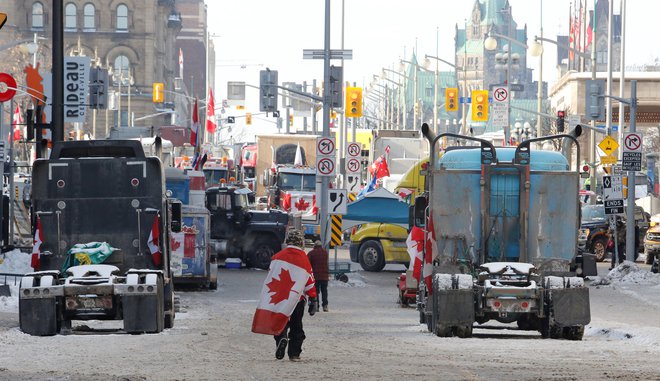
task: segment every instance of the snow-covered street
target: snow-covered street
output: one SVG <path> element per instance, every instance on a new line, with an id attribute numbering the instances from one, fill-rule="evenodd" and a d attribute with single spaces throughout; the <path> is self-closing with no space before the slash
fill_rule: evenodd
<path id="1" fill-rule="evenodd" d="M 73 334 L 48 337 L 34 337 L 21 333 L 18 327 L 16 288 L 12 288 L 12 297 L 0 297 L 0 380 L 301 380 L 306 379 L 359 380 L 578 380 L 660 380 L 660 275 L 649 273 L 649 267 L 638 263 L 607 275 L 607 262 L 599 265 L 602 277 L 590 281 L 592 323 L 586 329 L 584 340 L 580 342 L 544 339 L 538 333 L 505 329 L 500 325 L 488 323 L 493 329 L 475 328 L 473 339 L 437 338 L 418 322 L 418 312 L 413 308 L 401 308 L 397 303 L 396 277 L 404 267 L 389 265 L 381 273 L 351 272 L 348 284 L 330 281 L 330 311 L 303 317 L 307 339 L 304 344 L 301 363 L 274 359 L 275 344 L 272 337 L 250 333 L 252 318 L 266 271 L 220 269 L 218 291 L 180 291 L 181 310 L 177 315 L 174 328 L 154 335 L 127 335 L 111 329 L 89 332 L 80 321 Z M 0 272 L 9 272 L 1 263 Z M 112 324 L 105 323 L 100 327 L 111 328 Z"/>

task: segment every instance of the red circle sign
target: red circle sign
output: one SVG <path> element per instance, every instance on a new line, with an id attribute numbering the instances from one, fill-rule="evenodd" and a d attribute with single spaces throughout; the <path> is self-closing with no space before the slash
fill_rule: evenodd
<path id="1" fill-rule="evenodd" d="M 10 74 L 4 73 L 0 73 L 0 83 L 4 83 L 7 87 L 4 92 L 0 92 L 0 102 L 10 101 L 16 93 L 15 89 L 17 85 L 15 80 Z M 2 87 L 0 84 L 0 90 Z"/>

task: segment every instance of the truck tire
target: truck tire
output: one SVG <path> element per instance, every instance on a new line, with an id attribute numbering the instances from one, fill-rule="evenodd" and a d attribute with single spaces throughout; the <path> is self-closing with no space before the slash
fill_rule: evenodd
<path id="1" fill-rule="evenodd" d="M 455 326 L 454 329 L 454 335 L 460 338 L 468 338 L 472 337 L 473 327 L 472 325 L 467 325 L 465 326 Z"/>
<path id="2" fill-rule="evenodd" d="M 651 252 L 645 249 L 645 256 L 646 254 L 645 264 L 650 265 L 652 265 L 655 257 L 656 257 L 656 253 L 655 252 Z"/>
<path id="3" fill-rule="evenodd" d="M 276 246 L 270 238 L 266 237 L 257 238 L 250 251 L 249 263 L 253 267 L 259 268 L 264 270 L 268 269 L 271 261 L 271 257 L 277 252 L 275 249 Z"/>
<path id="4" fill-rule="evenodd" d="M 598 262 L 602 262 L 605 258 L 607 250 L 607 239 L 604 237 L 598 237 L 593 241 L 591 246 L 591 250 L 596 257 L 596 261 Z"/>
<path id="5" fill-rule="evenodd" d="M 164 312 L 164 328 L 167 329 L 173 328 L 174 324 L 175 314 L 176 310 L 175 305 L 175 296 L 173 290 L 173 285 L 170 277 L 170 281 L 165 285 L 164 290 L 165 311 Z"/>
<path id="6" fill-rule="evenodd" d="M 385 260 L 383 251 L 379 242 L 372 240 L 368 240 L 361 245 L 358 254 L 358 259 L 361 266 L 365 271 L 374 272 L 379 272 L 384 268 L 385 264 Z"/>
<path id="7" fill-rule="evenodd" d="M 581 341 L 583 339 L 584 331 L 584 326 L 573 326 L 569 327 L 564 327 L 563 330 L 563 338 L 567 340 L 577 341 Z"/>

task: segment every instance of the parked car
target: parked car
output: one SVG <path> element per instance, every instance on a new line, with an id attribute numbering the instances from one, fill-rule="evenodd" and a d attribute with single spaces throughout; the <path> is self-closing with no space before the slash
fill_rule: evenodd
<path id="1" fill-rule="evenodd" d="M 606 256 L 608 243 L 610 239 L 608 218 L 605 214 L 604 205 L 600 204 L 594 205 L 584 205 L 581 209 L 581 224 L 579 237 L 586 237 L 586 239 L 582 238 L 577 242 L 584 242 L 584 251 L 595 254 L 597 262 L 602 262 Z"/>
<path id="2" fill-rule="evenodd" d="M 650 227 L 646 233 L 644 239 L 644 252 L 646 256 L 645 264 L 652 264 L 654 259 L 657 258 L 660 260 L 660 215 L 654 215 L 650 222 Z"/>
<path id="3" fill-rule="evenodd" d="M 613 245 L 609 242 L 612 238 L 609 232 L 609 220 L 605 214 L 604 204 L 598 204 L 594 205 L 584 205 L 581 209 L 581 223 L 578 241 L 578 248 L 596 255 L 596 259 L 599 263 L 606 258 L 608 251 Z M 635 222 L 638 227 L 638 238 L 640 243 L 639 252 L 644 249 L 641 244 L 644 240 L 650 225 L 650 214 L 645 212 L 643 208 L 639 206 L 635 206 Z"/>

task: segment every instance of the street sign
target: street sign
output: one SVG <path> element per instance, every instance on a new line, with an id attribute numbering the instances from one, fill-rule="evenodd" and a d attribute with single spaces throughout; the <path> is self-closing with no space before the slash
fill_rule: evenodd
<path id="1" fill-rule="evenodd" d="M 4 73 L 0 73 L 0 102 L 4 102 L 8 101 L 13 98 L 16 93 L 16 88 L 17 84 L 14 78 L 10 74 Z"/>
<path id="2" fill-rule="evenodd" d="M 568 121 L 569 125 L 569 129 L 573 129 L 574 128 L 579 124 L 581 123 L 581 116 L 579 115 L 569 115 Z"/>
<path id="3" fill-rule="evenodd" d="M 605 213 L 606 215 L 619 214 L 623 214 L 624 212 L 624 204 L 622 199 L 615 199 L 611 200 L 606 200 L 604 201 Z"/>
<path id="4" fill-rule="evenodd" d="M 347 210 L 348 198 L 346 189 L 329 189 L 327 202 L 328 208 L 328 214 L 333 215 L 343 215 L 347 214 Z"/>
<path id="5" fill-rule="evenodd" d="M 329 137 L 318 137 L 316 147 L 317 148 L 316 153 L 317 156 L 327 156 L 334 155 L 335 147 L 335 138 Z"/>
<path id="6" fill-rule="evenodd" d="M 345 168 L 346 166 L 346 172 L 347 174 L 351 174 L 360 173 L 361 169 L 361 163 L 359 159 L 352 157 L 354 158 L 347 158 Z"/>
<path id="7" fill-rule="evenodd" d="M 623 142 L 622 167 L 623 171 L 641 171 L 642 151 L 642 134 L 634 132 L 630 132 L 625 134 Z"/>
<path id="8" fill-rule="evenodd" d="M 64 57 L 64 82 L 63 86 L 64 90 L 63 99 L 65 100 L 64 109 L 64 122 L 84 122 L 86 118 L 87 106 L 87 97 L 90 74 L 91 58 L 83 56 Z"/>
<path id="9" fill-rule="evenodd" d="M 619 145 L 618 145 L 617 141 L 610 136 L 608 134 L 598 145 L 598 147 L 605 152 L 606 156 L 611 154 L 618 149 Z"/>
<path id="10" fill-rule="evenodd" d="M 492 92 L 493 101 L 491 104 L 490 116 L 492 127 L 505 128 L 509 123 L 509 103 L 510 97 L 509 88 L 506 86 L 494 86 Z"/>
<path id="11" fill-rule="evenodd" d="M 622 179 L 621 175 L 614 175 L 610 176 L 603 176 L 603 199 L 606 200 L 623 199 L 623 186 Z"/>
<path id="12" fill-rule="evenodd" d="M 303 49 L 303 59 L 325 59 L 325 53 L 324 49 Z M 343 50 L 330 50 L 330 59 L 341 59 L 348 60 L 352 59 L 352 49 L 345 49 Z"/>
<path id="13" fill-rule="evenodd" d="M 615 164 L 617 163 L 617 159 L 616 156 L 608 155 L 606 156 L 600 156 L 600 164 L 603 165 L 610 165 Z"/>
<path id="14" fill-rule="evenodd" d="M 317 156 L 316 165 L 317 171 L 319 176 L 335 176 L 336 172 L 336 165 L 334 157 L 326 156 Z"/>
<path id="15" fill-rule="evenodd" d="M 357 193 L 360 189 L 361 177 L 359 173 L 357 174 L 351 175 L 347 175 L 348 191 L 352 193 Z"/>
<path id="16" fill-rule="evenodd" d="M 347 145 L 346 152 L 346 157 L 356 157 L 360 156 L 361 152 L 361 147 L 360 143 L 350 143 Z"/>

